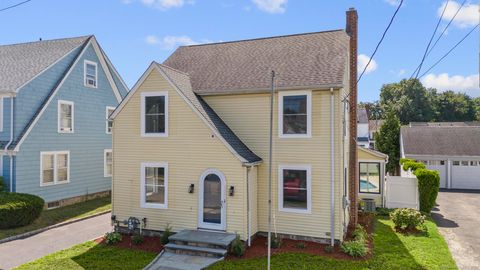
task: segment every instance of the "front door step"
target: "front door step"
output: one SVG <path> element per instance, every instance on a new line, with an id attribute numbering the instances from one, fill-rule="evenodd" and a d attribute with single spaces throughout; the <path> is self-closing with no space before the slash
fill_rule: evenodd
<path id="1" fill-rule="evenodd" d="M 208 257 L 217 258 L 222 258 L 227 254 L 227 250 L 225 249 L 217 248 L 213 248 L 198 246 L 184 245 L 180 245 L 172 243 L 168 243 L 165 247 L 165 251 L 179 254 L 192 255 Z"/>
<path id="2" fill-rule="evenodd" d="M 201 247 L 214 248 L 227 249 L 236 237 L 235 234 L 228 233 L 207 231 L 191 230 L 183 230 L 169 237 L 169 241 L 175 244 L 180 245 L 196 246 Z"/>

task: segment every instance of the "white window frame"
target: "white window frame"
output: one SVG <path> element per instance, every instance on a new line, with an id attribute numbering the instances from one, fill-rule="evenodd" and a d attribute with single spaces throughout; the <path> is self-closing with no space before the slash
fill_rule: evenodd
<path id="1" fill-rule="evenodd" d="M 169 111 L 168 100 L 168 92 L 166 91 L 158 91 L 156 92 L 143 92 L 141 95 L 141 113 L 140 117 L 141 129 L 141 137 L 168 137 L 168 126 L 169 121 L 168 120 L 169 116 L 168 111 Z M 156 96 L 164 96 L 165 100 L 165 131 L 162 133 L 145 133 L 146 120 L 145 117 L 145 103 L 146 97 L 153 97 Z"/>
<path id="2" fill-rule="evenodd" d="M 114 111 L 116 108 L 111 106 L 107 106 L 106 109 L 106 131 L 105 129 L 106 134 L 112 134 L 112 132 L 113 131 L 109 131 L 109 110 L 110 110 Z M 112 130 L 113 130 L 113 125 L 112 126 Z M 113 123 L 113 121 L 111 122 Z"/>
<path id="3" fill-rule="evenodd" d="M 104 149 L 104 177 L 112 177 L 113 171 L 113 155 L 112 149 Z M 107 171 L 108 171 L 107 168 L 107 153 L 108 153 L 112 154 L 112 165 L 111 163 L 112 169 L 112 174 L 108 174 Z"/>
<path id="4" fill-rule="evenodd" d="M 168 208 L 168 163 L 164 162 L 157 162 L 153 163 L 149 162 L 144 162 L 146 163 L 141 163 L 140 175 L 141 179 L 140 183 L 141 185 L 140 190 L 141 194 L 141 198 L 140 202 L 141 208 L 169 209 Z M 146 168 L 149 167 L 164 168 L 164 188 L 165 192 L 164 197 L 164 202 L 163 204 L 157 203 L 148 203 L 146 202 L 145 193 L 145 168 Z"/>
<path id="5" fill-rule="evenodd" d="M 278 94 L 278 134 L 279 138 L 311 138 L 312 126 L 312 104 L 311 91 L 279 91 Z M 299 96 L 302 95 L 306 95 L 307 99 L 307 134 L 283 134 L 283 105 L 284 103 L 283 98 L 287 96 Z"/>
<path id="6" fill-rule="evenodd" d="M 279 165 L 278 172 L 278 207 L 279 211 L 284 212 L 292 213 L 307 214 L 311 214 L 311 209 L 312 201 L 311 195 L 312 191 L 311 178 L 311 165 Z M 307 179 L 306 178 L 307 184 L 307 209 L 302 210 L 302 209 L 289 208 L 284 207 L 283 202 L 283 183 L 284 185 L 283 172 L 285 170 L 305 170 Z"/>
<path id="7" fill-rule="evenodd" d="M 84 60 L 84 86 L 90 88 L 98 88 L 98 64 L 95 62 L 88 60 Z M 87 84 L 87 64 L 95 66 L 95 85 L 91 85 Z"/>
<path id="8" fill-rule="evenodd" d="M 57 115 L 57 129 L 58 133 L 74 133 L 74 118 L 75 120 L 74 114 L 75 116 L 74 102 L 70 101 L 62 100 L 58 100 Z M 71 131 L 69 131 L 61 130 L 61 105 L 70 105 L 71 107 L 71 126 L 72 124 Z"/>
<path id="9" fill-rule="evenodd" d="M 3 132 L 4 130 L 4 97 L 0 97 L 0 132 Z"/>
<path id="10" fill-rule="evenodd" d="M 41 187 L 62 184 L 70 183 L 70 151 L 42 151 L 44 152 L 40 152 L 40 185 Z M 43 156 L 46 155 L 54 155 L 54 165 L 53 170 L 54 168 L 54 179 L 53 183 L 43 183 Z M 65 181 L 58 181 L 58 177 L 57 172 L 58 171 L 57 156 L 62 154 L 66 154 L 67 156 L 67 180 Z"/>

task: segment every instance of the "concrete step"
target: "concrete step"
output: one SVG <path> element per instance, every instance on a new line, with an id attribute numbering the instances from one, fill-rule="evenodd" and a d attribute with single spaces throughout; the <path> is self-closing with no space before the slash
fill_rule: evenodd
<path id="1" fill-rule="evenodd" d="M 179 254 L 168 252 L 163 252 L 150 264 L 143 270 L 199 270 L 204 269 L 222 259 L 220 258 L 214 258 L 199 256 L 195 256 Z"/>
<path id="2" fill-rule="evenodd" d="M 185 245 L 201 247 L 214 248 L 220 248 L 227 249 L 236 236 L 235 234 L 220 232 L 205 231 L 195 230 L 183 230 L 169 237 L 169 241 L 175 244 L 180 245 Z"/>
<path id="3" fill-rule="evenodd" d="M 215 248 L 203 247 L 188 245 L 182 245 L 171 243 L 169 243 L 165 245 L 165 251 L 178 254 L 209 257 L 216 258 L 220 258 L 224 257 L 227 253 L 227 249 Z"/>

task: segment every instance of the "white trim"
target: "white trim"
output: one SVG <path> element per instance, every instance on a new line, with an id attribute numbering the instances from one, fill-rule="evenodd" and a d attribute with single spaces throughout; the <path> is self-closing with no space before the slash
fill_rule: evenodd
<path id="1" fill-rule="evenodd" d="M 208 169 L 202 173 L 199 180 L 199 188 L 198 219 L 198 227 L 203 229 L 224 230 L 226 229 L 226 180 L 224 174 L 220 171 L 216 169 Z M 221 188 L 221 223 L 217 224 L 205 222 L 203 222 L 204 195 L 204 181 L 206 177 L 211 174 L 215 174 L 220 178 Z"/>
<path id="2" fill-rule="evenodd" d="M 2 153 L 0 153 L 0 176 L 4 176 L 3 172 L 3 168 L 4 162 L 3 163 L 4 154 Z"/>
<path id="3" fill-rule="evenodd" d="M 3 132 L 4 130 L 4 97 L 0 97 L 0 132 Z"/>
<path id="4" fill-rule="evenodd" d="M 141 129 L 141 137 L 168 137 L 168 110 L 169 112 L 168 103 L 168 91 L 158 91 L 154 92 L 142 92 L 141 95 L 141 113 L 140 117 Z M 159 96 L 163 96 L 165 104 L 164 105 L 165 113 L 164 111 L 165 123 L 165 128 L 164 132 L 158 133 L 146 133 L 145 130 L 146 121 L 145 116 L 145 101 L 146 97 L 157 97 Z"/>
<path id="5" fill-rule="evenodd" d="M 279 138 L 311 138 L 312 126 L 312 105 L 311 91 L 279 91 L 278 94 L 279 98 L 278 99 L 278 134 Z M 283 134 L 283 97 L 288 96 L 300 96 L 304 94 L 307 98 L 307 134 Z"/>
<path id="6" fill-rule="evenodd" d="M 111 170 L 113 174 L 113 156 L 112 149 L 104 149 L 104 177 L 112 177 L 112 174 L 108 174 L 107 171 L 107 153 L 110 153 L 112 156 L 112 165 L 111 163 L 112 168 Z"/>
<path id="7" fill-rule="evenodd" d="M 70 151 L 43 151 L 41 152 L 40 153 L 40 186 L 43 187 L 56 185 L 61 184 L 65 184 L 70 182 Z M 43 183 L 43 156 L 46 155 L 54 155 L 53 166 L 54 173 L 53 178 L 54 182 L 52 183 Z M 67 180 L 65 181 L 58 181 L 58 172 L 57 174 L 58 169 L 57 156 L 62 154 L 66 154 L 67 156 Z"/>
<path id="8" fill-rule="evenodd" d="M 112 121 L 113 124 L 113 120 L 109 120 L 110 118 L 109 110 L 112 110 L 112 114 L 115 110 L 115 107 L 111 106 L 106 106 L 106 119 L 105 117 L 106 124 L 106 128 L 105 130 L 106 134 L 112 134 L 112 131 L 109 132 L 109 121 Z M 113 130 L 113 125 L 112 128 Z"/>
<path id="9" fill-rule="evenodd" d="M 84 86 L 88 88 L 98 88 L 98 64 L 95 62 L 88 60 L 84 60 Z M 95 78 L 94 85 L 91 85 L 87 83 L 87 65 L 91 65 L 95 67 Z"/>
<path id="10" fill-rule="evenodd" d="M 57 132 L 60 133 L 74 133 L 74 102 L 70 101 L 62 100 L 58 100 L 57 113 Z M 71 107 L 71 130 L 62 130 L 61 127 L 61 105 L 70 105 Z"/>
<path id="11" fill-rule="evenodd" d="M 145 163 L 141 163 L 141 168 L 140 172 L 141 182 L 140 180 L 141 185 L 140 189 L 141 195 L 140 204 L 141 208 L 169 209 L 168 208 L 168 163 L 164 162 L 158 162 L 154 163 L 146 162 Z M 146 167 L 164 168 L 164 202 L 163 204 L 155 203 L 146 203 L 145 192 L 145 168 L 148 168 Z"/>
<path id="12" fill-rule="evenodd" d="M 278 207 L 279 211 L 284 212 L 294 213 L 307 214 L 311 214 L 311 204 L 312 206 L 311 197 L 312 188 L 311 181 L 311 165 L 279 165 L 278 172 Z M 303 210 L 302 209 L 286 208 L 283 205 L 283 181 L 284 183 L 283 174 L 283 170 L 302 170 L 306 171 L 307 193 L 307 209 Z"/>

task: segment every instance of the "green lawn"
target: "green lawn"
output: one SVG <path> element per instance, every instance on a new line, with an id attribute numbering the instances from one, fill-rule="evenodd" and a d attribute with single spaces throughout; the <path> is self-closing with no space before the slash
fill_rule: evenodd
<path id="1" fill-rule="evenodd" d="M 113 247 L 104 245 L 90 241 L 65 250 L 54 253 L 32 262 L 23 265 L 14 269 L 27 270 L 41 270 L 64 269 L 97 269 L 101 270 L 108 269 L 141 269 L 153 260 L 157 254 L 148 252 Z"/>
<path id="2" fill-rule="evenodd" d="M 374 239 L 374 252 L 373 257 L 368 260 L 362 261 L 356 261 L 336 260 L 318 256 L 298 253 L 291 253 L 277 254 L 272 257 L 272 269 L 283 269 L 287 270 L 298 269 L 372 269 L 387 270 L 396 269 L 400 270 L 417 269 L 437 269 L 442 270 L 453 269 L 457 269 L 454 261 L 443 238 L 438 232 L 437 228 L 434 222 L 430 220 L 426 221 L 427 232 L 416 235 L 411 235 L 407 236 L 396 233 L 393 229 L 393 223 L 389 220 L 381 218 L 376 221 Z M 232 269 L 266 269 L 266 258 L 229 261 L 223 261 L 216 264 L 209 268 L 209 270 Z"/>
<path id="3" fill-rule="evenodd" d="M 111 208 L 111 200 L 109 196 L 107 197 L 99 198 L 76 204 L 55 209 L 49 210 L 44 210 L 38 219 L 31 224 L 23 227 L 12 229 L 0 230 L 0 239 L 46 227 L 55 224 L 73 219 L 84 217 L 105 211 L 110 210 Z"/>

